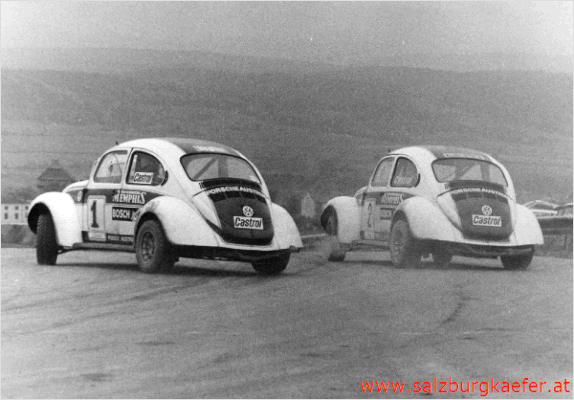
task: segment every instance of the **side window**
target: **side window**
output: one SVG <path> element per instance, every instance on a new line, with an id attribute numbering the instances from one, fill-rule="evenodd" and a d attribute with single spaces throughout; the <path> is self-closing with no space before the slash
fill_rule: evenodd
<path id="1" fill-rule="evenodd" d="M 418 177 L 418 173 L 416 168 L 414 164 L 409 160 L 405 158 L 400 158 L 397 162 L 393 176 L 391 182 L 391 186 L 396 187 L 414 187 L 417 183 Z"/>
<path id="2" fill-rule="evenodd" d="M 103 183 L 121 183 L 121 179 L 124 171 L 127 159 L 127 151 L 117 151 L 106 154 L 101 160 L 94 175 L 94 182 Z"/>
<path id="3" fill-rule="evenodd" d="M 389 158 L 382 160 L 378 166 L 371 183 L 371 186 L 387 186 L 388 184 L 389 178 L 392 171 L 392 167 L 394 160 L 393 158 Z"/>
<path id="4" fill-rule="evenodd" d="M 164 180 L 166 175 L 164 167 L 155 157 L 143 152 L 134 152 L 131 163 L 127 183 L 131 184 L 148 185 L 152 185 L 156 186 L 161 184 Z"/>

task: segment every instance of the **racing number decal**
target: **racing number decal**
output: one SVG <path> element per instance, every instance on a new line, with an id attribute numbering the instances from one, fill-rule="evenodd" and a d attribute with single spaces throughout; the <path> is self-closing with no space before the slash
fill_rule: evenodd
<path id="1" fill-rule="evenodd" d="M 106 199 L 105 196 L 90 196 L 87 201 L 88 213 L 87 212 L 88 222 L 88 235 L 89 239 L 94 240 L 106 241 L 105 226 L 105 219 L 104 212 Z"/>
<path id="2" fill-rule="evenodd" d="M 92 222 L 90 226 L 93 228 L 99 228 L 99 226 L 97 222 L 97 201 L 93 201 L 90 210 L 92 213 Z"/>
<path id="3" fill-rule="evenodd" d="M 369 228 L 372 228 L 373 207 L 373 203 L 370 202 L 368 206 L 367 224 L 368 229 Z"/>

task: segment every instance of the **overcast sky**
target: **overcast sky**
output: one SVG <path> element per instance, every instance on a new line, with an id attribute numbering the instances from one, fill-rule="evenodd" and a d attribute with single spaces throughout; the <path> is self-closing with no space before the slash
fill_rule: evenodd
<path id="1" fill-rule="evenodd" d="M 391 55 L 411 53 L 434 53 L 529 52 L 571 55 L 573 47 L 573 2 L 312 2 L 23 2 L 1 2 L 1 39 L 3 47 L 116 47 L 196 50 L 308 59 L 315 55 L 349 58 L 360 51 Z"/>

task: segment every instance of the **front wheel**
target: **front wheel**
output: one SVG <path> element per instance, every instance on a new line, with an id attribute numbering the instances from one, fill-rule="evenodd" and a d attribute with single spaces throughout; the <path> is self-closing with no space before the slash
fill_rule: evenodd
<path id="1" fill-rule="evenodd" d="M 346 252 L 343 246 L 339 241 L 338 236 L 338 222 L 336 213 L 332 212 L 329 216 L 327 222 L 325 226 L 325 230 L 328 236 L 329 244 L 329 252 L 328 261 L 333 261 L 337 262 L 344 261 Z"/>
<path id="2" fill-rule="evenodd" d="M 146 273 L 156 273 L 162 269 L 170 269 L 175 264 L 175 258 L 171 253 L 169 243 L 166 238 L 160 223 L 156 220 L 148 220 L 143 223 L 137 234 L 136 241 L 136 257 L 140 270 Z"/>
<path id="3" fill-rule="evenodd" d="M 56 234 L 53 220 L 50 213 L 46 212 L 39 215 L 37 223 L 36 251 L 37 263 L 41 265 L 55 265 L 58 254 L 58 247 L 56 239 Z"/>
<path id="4" fill-rule="evenodd" d="M 532 247 L 530 252 L 524 255 L 510 256 L 501 256 L 501 261 L 505 269 L 516 270 L 526 270 L 531 263 L 535 252 L 534 247 Z"/>
<path id="5" fill-rule="evenodd" d="M 421 257 L 421 252 L 415 239 L 411 234 L 407 221 L 403 219 L 399 219 L 391 228 L 390 239 L 390 254 L 392 263 L 396 268 L 415 267 L 419 264 Z"/>
<path id="6" fill-rule="evenodd" d="M 285 270 L 290 260 L 290 253 L 286 253 L 275 257 L 268 258 L 258 261 L 252 263 L 253 268 L 259 273 L 265 275 L 276 275 L 280 273 Z"/>

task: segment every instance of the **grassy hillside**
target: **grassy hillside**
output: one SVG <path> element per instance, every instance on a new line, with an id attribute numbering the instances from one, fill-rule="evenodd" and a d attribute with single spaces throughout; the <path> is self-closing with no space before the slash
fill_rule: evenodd
<path id="1" fill-rule="evenodd" d="M 490 153 L 506 164 L 514 178 L 520 201 L 544 197 L 565 198 L 572 192 L 572 75 L 537 72 L 490 72 L 458 73 L 421 69 L 369 68 L 272 72 L 239 72 L 194 68 L 157 68 L 111 74 L 45 70 L 2 70 L 2 196 L 34 181 L 52 159 L 59 159 L 77 179 L 87 176 L 93 160 L 117 141 L 140 137 L 175 136 L 194 137 L 223 142 L 235 147 L 255 161 L 276 191 L 310 191 L 321 201 L 335 194 L 351 194 L 365 183 L 375 163 L 388 149 L 411 144 L 451 144 L 480 149 Z"/>

